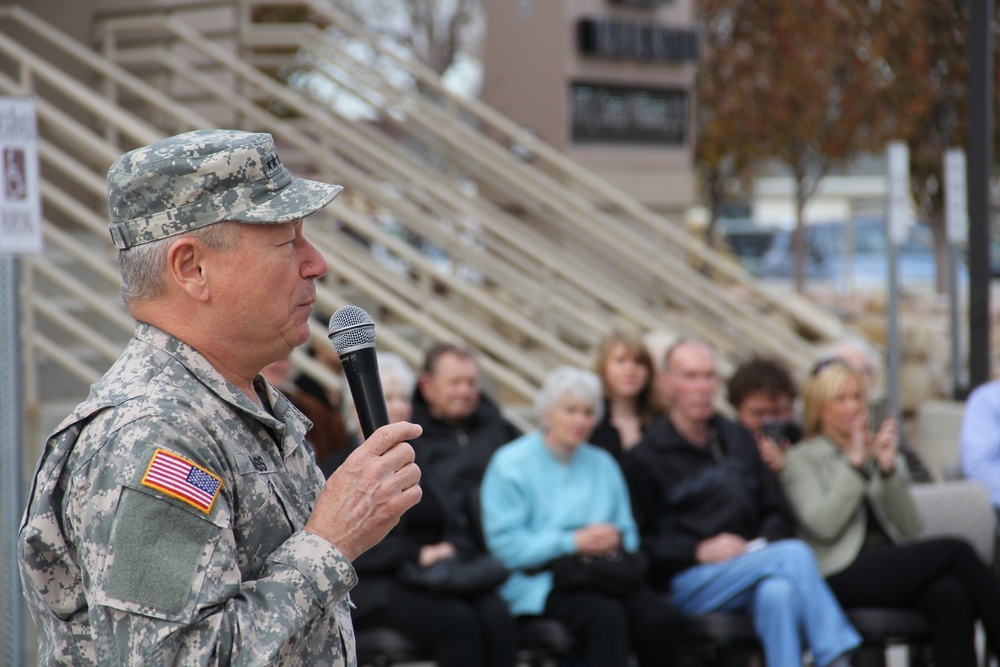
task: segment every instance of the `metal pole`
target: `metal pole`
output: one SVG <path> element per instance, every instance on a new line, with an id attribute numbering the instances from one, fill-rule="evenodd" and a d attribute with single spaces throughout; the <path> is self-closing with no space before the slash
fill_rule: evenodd
<path id="1" fill-rule="evenodd" d="M 968 244 L 969 219 L 968 214 L 966 161 L 964 149 L 953 147 L 946 151 L 943 162 L 946 235 L 948 241 L 947 248 L 947 278 L 949 313 L 949 330 L 952 384 L 952 398 L 959 401 L 964 397 L 968 381 L 968 373 L 962 348 L 962 321 L 959 315 L 959 292 L 958 269 L 961 262 L 960 249 Z"/>
<path id="2" fill-rule="evenodd" d="M 900 141 L 892 141 L 887 146 L 888 175 L 887 238 L 888 282 L 887 325 L 887 395 L 889 407 L 889 416 L 899 419 L 900 393 L 900 373 L 901 361 L 899 327 L 898 268 L 898 247 L 907 237 L 910 221 L 909 156 L 907 144 Z"/>
<path id="3" fill-rule="evenodd" d="M 2 568 L 3 633 L 2 638 L 2 665 L 18 666 L 25 664 L 25 622 L 26 612 L 18 570 L 17 534 L 24 505 L 23 482 L 23 399 L 20 386 L 21 368 L 19 331 L 20 315 L 18 288 L 19 259 L 0 256 L 0 313 L 4 314 L 0 319 L 0 506 L 0 561 Z"/>
<path id="4" fill-rule="evenodd" d="M 992 31 L 994 23 L 994 0 L 970 0 L 970 15 L 968 148 L 969 282 L 969 391 L 990 380 L 991 374 L 990 331 L 990 274 L 989 259 L 990 237 L 990 184 L 993 162 L 992 143 L 993 64 Z"/>
<path id="5" fill-rule="evenodd" d="M 949 244 L 947 253 L 948 273 L 949 335 L 951 367 L 952 395 L 952 400 L 961 400 L 966 394 L 966 388 L 968 384 L 968 373 L 962 348 L 962 334 L 963 322 L 960 316 L 959 307 L 959 289 L 958 270 L 962 260 L 960 248 L 953 244 Z"/>

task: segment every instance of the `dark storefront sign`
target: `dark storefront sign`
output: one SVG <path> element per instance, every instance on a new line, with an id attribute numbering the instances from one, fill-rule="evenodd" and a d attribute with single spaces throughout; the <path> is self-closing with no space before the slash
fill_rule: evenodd
<path id="1" fill-rule="evenodd" d="M 572 140 L 576 143 L 608 143 L 681 146 L 685 143 L 688 111 L 686 91 L 673 89 L 660 89 L 574 83 L 571 87 L 571 106 Z"/>
<path id="2" fill-rule="evenodd" d="M 693 29 L 672 28 L 645 21 L 637 20 L 584 18 L 577 23 L 578 48 L 581 53 L 591 56 L 671 63 L 680 63 L 697 60 L 697 35 Z"/>

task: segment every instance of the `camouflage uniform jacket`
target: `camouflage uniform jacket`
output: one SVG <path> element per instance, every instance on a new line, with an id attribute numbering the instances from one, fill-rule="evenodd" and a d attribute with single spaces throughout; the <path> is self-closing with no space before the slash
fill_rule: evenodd
<path id="1" fill-rule="evenodd" d="M 167 665 L 356 665 L 348 593 L 358 580 L 351 563 L 325 540 L 301 531 L 325 482 L 302 438 L 310 423 L 259 376 L 257 389 L 266 392 L 273 416 L 260 409 L 189 346 L 152 326 L 140 323 L 128 348 L 80 406 L 53 432 L 39 463 L 19 537 L 21 578 L 39 634 L 39 664 L 105 665 L 120 664 Z"/>

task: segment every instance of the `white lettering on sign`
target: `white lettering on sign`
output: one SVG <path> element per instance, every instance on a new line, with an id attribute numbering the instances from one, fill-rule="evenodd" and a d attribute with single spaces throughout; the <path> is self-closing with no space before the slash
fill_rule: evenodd
<path id="1" fill-rule="evenodd" d="M 37 124 L 34 100 L 27 98 L 0 98 L 0 183 L 0 255 L 17 255 L 36 254 L 42 252 L 41 212 L 37 147 Z"/>

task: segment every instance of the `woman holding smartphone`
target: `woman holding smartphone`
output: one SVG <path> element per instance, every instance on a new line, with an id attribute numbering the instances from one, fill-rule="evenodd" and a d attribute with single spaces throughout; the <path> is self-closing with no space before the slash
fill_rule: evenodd
<path id="1" fill-rule="evenodd" d="M 843 607 L 896 607 L 922 611 L 932 620 L 932 641 L 936 664 L 958 667 L 975 667 L 974 626 L 979 619 L 994 650 L 1000 647 L 1000 585 L 965 541 L 948 538 L 903 542 L 917 535 L 922 524 L 909 490 L 909 475 L 899 449 L 895 420 L 887 418 L 873 434 L 869 429 L 865 380 L 860 371 L 837 359 L 817 365 L 804 387 L 804 441 L 788 451 L 781 481 L 803 538 L 814 550 L 818 565 Z"/>

